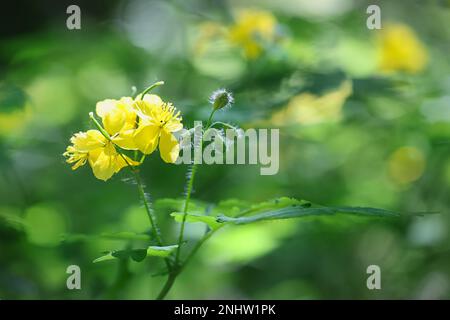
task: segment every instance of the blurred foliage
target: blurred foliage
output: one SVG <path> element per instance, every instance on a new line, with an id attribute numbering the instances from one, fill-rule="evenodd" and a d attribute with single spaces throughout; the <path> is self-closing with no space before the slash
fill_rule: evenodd
<path id="1" fill-rule="evenodd" d="M 192 127 L 194 120 L 205 119 L 209 112 L 208 95 L 221 86 L 234 92 L 236 102 L 232 108 L 217 112 L 217 120 L 230 121 L 241 127 L 280 128 L 280 172 L 273 176 L 260 176 L 258 165 L 200 166 L 194 194 L 199 210 L 221 211 L 205 204 L 239 198 L 248 203 L 257 203 L 284 195 L 324 205 L 379 207 L 402 213 L 432 211 L 439 214 L 397 219 L 377 219 L 348 216 L 310 217 L 294 220 L 270 221 L 221 229 L 202 249 L 178 280 L 168 298 L 254 298 L 258 299 L 363 298 L 450 298 L 449 210 L 450 202 L 450 86 L 450 3 L 446 1 L 380 1 L 383 30 L 367 30 L 366 23 L 368 1 L 333 0 L 159 1 L 134 0 L 130 1 L 95 2 L 81 1 L 82 30 L 68 31 L 65 26 L 67 2 L 43 3 L 2 10 L 4 16 L 13 10 L 19 15 L 3 19 L 0 48 L 0 299 L 101 299 L 105 298 L 144 299 L 156 296 L 165 278 L 158 275 L 164 266 L 160 258 L 150 256 L 141 262 L 115 259 L 95 264 L 91 263 L 104 252 L 148 247 L 148 220 L 125 170 L 106 183 L 95 179 L 87 166 L 72 173 L 62 156 L 71 134 L 91 127 L 87 115 L 100 100 L 131 95 L 133 85 L 140 89 L 159 79 L 167 83 L 157 91 L 182 111 L 185 126 Z M 140 170 L 153 199 L 182 197 L 187 166 L 168 165 L 153 155 Z M 176 242 L 171 200 L 155 202 L 155 208 L 168 244 Z M 74 263 L 82 269 L 82 291 L 66 289 L 66 268 Z M 373 263 L 382 269 L 382 290 L 368 290 L 366 268 Z M 203 235 L 205 224 L 189 223 L 187 229 L 188 245 Z M 228 200 L 217 205 L 238 210 L 245 205 L 236 200 Z"/>

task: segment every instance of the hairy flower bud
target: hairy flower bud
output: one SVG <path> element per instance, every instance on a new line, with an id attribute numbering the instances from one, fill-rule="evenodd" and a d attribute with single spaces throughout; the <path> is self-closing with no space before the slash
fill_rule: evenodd
<path id="1" fill-rule="evenodd" d="M 215 110 L 218 110 L 226 107 L 230 107 L 234 102 L 234 98 L 233 98 L 232 94 L 225 89 L 218 89 L 212 93 L 209 99 L 209 101 L 212 105 Z"/>

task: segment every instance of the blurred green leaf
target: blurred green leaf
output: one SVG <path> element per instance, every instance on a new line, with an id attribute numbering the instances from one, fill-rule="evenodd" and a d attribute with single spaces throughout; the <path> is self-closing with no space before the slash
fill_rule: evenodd
<path id="1" fill-rule="evenodd" d="M 151 246 L 146 249 L 119 250 L 107 252 L 106 254 L 94 260 L 93 263 L 96 263 L 116 259 L 126 259 L 130 258 L 134 261 L 139 262 L 143 261 L 147 256 L 155 256 L 165 258 L 169 256 L 173 250 L 179 246 L 177 245 L 173 245 L 169 246 Z"/>
<path id="2" fill-rule="evenodd" d="M 137 233 L 124 231 L 123 232 L 109 233 L 101 233 L 100 237 L 117 240 L 150 240 L 151 238 L 149 235 L 141 233 Z"/>
<path id="3" fill-rule="evenodd" d="M 0 223 L 4 223 L 13 228 L 17 230 L 23 230 L 26 226 L 26 224 L 23 218 L 18 215 L 18 212 L 12 208 L 4 207 L 0 207 Z"/>
<path id="4" fill-rule="evenodd" d="M 353 214 L 363 216 L 386 217 L 400 217 L 398 213 L 392 211 L 381 209 L 366 207 L 329 207 L 307 208 L 303 206 L 294 206 L 289 208 L 284 208 L 279 210 L 271 211 L 247 217 L 234 218 L 223 215 L 221 215 L 217 218 L 217 222 L 224 223 L 241 224 L 245 224 L 262 221 L 295 218 L 309 216 L 313 216 L 332 215 L 340 213 L 349 214 Z"/>
<path id="5" fill-rule="evenodd" d="M 212 212 L 218 214 L 224 214 L 230 216 L 234 216 L 238 214 L 243 210 L 250 207 L 250 204 L 246 201 L 245 201 L 238 199 L 226 199 L 228 200 L 223 200 L 218 203 L 213 209 Z"/>
<path id="6" fill-rule="evenodd" d="M 75 242 L 80 241 L 84 241 L 93 240 L 101 238 L 103 239 L 120 240 L 149 240 L 151 239 L 150 235 L 149 235 L 143 233 L 139 233 L 124 231 L 122 232 L 116 232 L 112 233 L 108 232 L 102 233 L 99 235 L 75 234 L 65 234 L 63 237 L 63 241 Z"/>
<path id="7" fill-rule="evenodd" d="M 157 210 L 183 211 L 185 200 L 183 197 L 178 199 L 174 198 L 162 198 L 164 199 L 159 199 L 155 201 L 154 205 Z M 197 213 L 204 213 L 206 208 L 208 204 L 198 200 L 192 199 L 189 203 L 189 210 L 192 214 L 193 212 Z"/>
<path id="8" fill-rule="evenodd" d="M 193 214 L 187 214 L 186 217 L 186 222 L 191 223 L 201 222 L 207 224 L 210 228 L 214 230 L 218 228 L 221 224 L 216 221 L 216 217 L 212 216 Z M 183 217 L 183 213 L 181 212 L 174 212 L 170 215 L 178 222 L 182 222 Z"/>
<path id="9" fill-rule="evenodd" d="M 249 209 L 245 210 L 245 214 L 251 213 L 255 213 L 274 209 L 279 209 L 284 208 L 290 206 L 296 206 L 307 207 L 311 206 L 311 203 L 307 201 L 303 200 L 299 200 L 294 198 L 285 197 L 282 197 L 267 201 L 252 205 Z"/>
<path id="10" fill-rule="evenodd" d="M 14 85 L 7 83 L 0 83 L 0 110 L 3 112 L 10 112 L 16 109 L 23 108 L 26 102 L 27 97 L 24 91 L 20 88 Z"/>

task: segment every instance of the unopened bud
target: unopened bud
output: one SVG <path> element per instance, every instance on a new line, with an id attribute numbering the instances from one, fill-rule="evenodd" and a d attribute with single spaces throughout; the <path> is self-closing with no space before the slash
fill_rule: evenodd
<path id="1" fill-rule="evenodd" d="M 231 93 L 224 89 L 218 89 L 212 93 L 209 99 L 209 101 L 212 105 L 215 110 L 218 110 L 226 107 L 230 107 L 234 102 L 234 99 Z"/>

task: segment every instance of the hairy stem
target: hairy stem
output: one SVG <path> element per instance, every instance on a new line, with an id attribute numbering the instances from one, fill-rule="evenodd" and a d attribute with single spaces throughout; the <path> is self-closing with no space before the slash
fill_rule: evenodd
<path id="1" fill-rule="evenodd" d="M 163 243 L 160 230 L 157 224 L 156 220 L 156 216 L 155 216 L 145 195 L 145 191 L 139 174 L 133 167 L 129 165 L 130 169 L 132 169 L 133 174 L 138 187 L 138 190 L 140 197 L 144 204 L 144 206 L 156 240 L 159 246 L 163 246 Z"/>
<path id="2" fill-rule="evenodd" d="M 160 230 L 157 224 L 156 217 L 153 213 L 150 204 L 147 199 L 145 195 L 144 185 L 143 184 L 138 171 L 133 167 L 122 153 L 121 151 L 118 151 L 120 155 L 127 164 L 128 168 L 132 171 L 137 185 L 139 194 L 144 204 L 145 209 L 151 225 L 152 231 L 159 246 L 163 246 L 163 243 Z M 164 259 L 166 265 L 169 272 L 171 272 L 172 268 L 171 261 L 167 258 Z"/>
<path id="3" fill-rule="evenodd" d="M 175 261 L 175 265 L 177 265 L 179 261 L 181 249 L 181 245 L 183 241 L 184 235 L 185 224 L 187 216 L 188 208 L 195 178 L 195 176 L 197 169 L 197 165 L 193 163 L 191 170 L 191 172 L 187 186 L 186 195 L 183 211 L 183 215 L 181 225 L 180 232 L 178 240 L 178 247 L 176 253 Z"/>
<path id="4" fill-rule="evenodd" d="M 191 198 L 195 177 L 197 170 L 197 165 L 194 160 L 194 164 L 192 165 L 191 172 L 187 186 L 185 202 L 184 203 L 183 214 L 178 241 L 178 245 L 176 253 L 175 260 L 172 270 L 171 270 L 164 286 L 161 291 L 157 297 L 158 300 L 164 299 L 167 294 L 170 290 L 179 274 L 184 268 L 184 264 L 181 265 L 179 264 L 181 251 L 181 246 L 183 242 L 185 225 L 187 216 L 189 203 Z M 209 117 L 206 125 L 204 130 L 206 131 L 210 128 L 214 113 L 215 113 L 216 109 L 213 109 Z M 200 247 L 201 245 L 195 245 Z M 190 255 L 192 255 L 192 251 Z"/>

